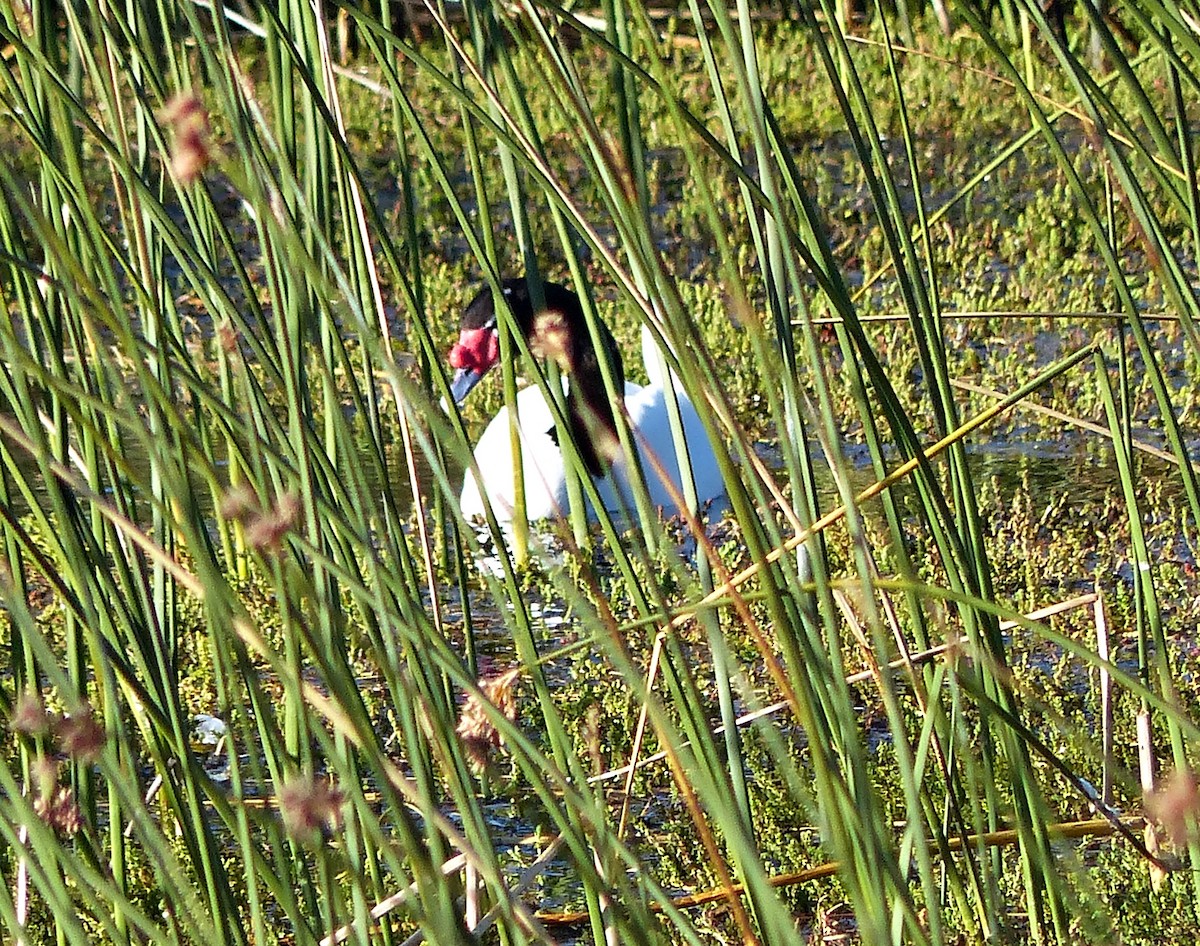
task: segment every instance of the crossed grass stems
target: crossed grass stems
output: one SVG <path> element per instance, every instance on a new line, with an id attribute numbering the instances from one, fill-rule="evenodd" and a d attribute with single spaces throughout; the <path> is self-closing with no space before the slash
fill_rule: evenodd
<path id="1" fill-rule="evenodd" d="M 4 589 L 16 644 L 13 678 L 22 686 L 45 681 L 64 705 L 63 720 L 97 711 L 110 738 L 97 754 L 58 749 L 82 829 L 68 842 L 21 795 L 62 725 L 22 736 L 18 772 L 5 775 L 7 837 L 15 851 L 14 890 L 0 909 L 17 936 L 29 921 L 30 891 L 54 906 L 55 922 L 68 942 L 88 938 L 63 877 L 99 893 L 91 916 L 109 938 L 211 941 L 216 931 L 265 942 L 271 898 L 299 934 L 390 938 L 370 924 L 403 898 L 422 934 L 447 943 L 462 930 L 450 874 L 462 867 L 471 925 L 500 922 L 512 937 L 549 938 L 505 877 L 480 810 L 480 792 L 455 735 L 454 690 L 466 692 L 489 719 L 551 814 L 557 838 L 541 855 L 566 857 L 578 872 L 595 940 L 650 938 L 649 904 L 662 911 L 675 936 L 698 935 L 624 843 L 624 806 L 615 826 L 600 795 L 591 794 L 542 671 L 515 571 L 489 588 L 512 607 L 517 656 L 533 690 L 547 753 L 488 698 L 448 644 L 440 576 L 446 574 L 421 494 L 418 461 L 429 464 L 437 502 L 454 495 L 443 453 L 469 454 L 458 416 L 442 422 L 432 409 L 445 381 L 429 364 L 444 348 L 424 315 L 434 275 L 424 272 L 412 169 L 418 165 L 441 188 L 480 267 L 494 278 L 492 217 L 497 189 L 506 196 L 526 269 L 546 235 L 556 237 L 575 282 L 586 282 L 580 240 L 636 312 L 675 343 L 676 369 L 740 462 L 734 509 L 753 567 L 734 576 L 709 548 L 691 606 L 656 599 L 626 557 L 615 565 L 633 589 L 637 612 L 663 620 L 648 674 L 628 658 L 615 615 L 580 608 L 590 638 L 618 669 L 645 710 L 742 938 L 787 942 L 795 927 L 753 842 L 750 794 L 741 782 L 731 672 L 718 617 L 727 611 L 752 637 L 792 717 L 840 755 L 813 758 L 812 784 L 764 730 L 780 773 L 820 825 L 866 940 L 940 940 L 945 896 L 966 928 L 987 936 L 1004 923 L 984 845 L 1003 840 L 986 826 L 1005 805 L 990 783 L 941 741 L 955 736 L 934 702 L 923 702 L 920 740 L 908 744 L 897 681 L 905 679 L 921 701 L 945 685 L 982 715 L 985 766 L 1004 756 L 1016 807 L 1025 903 L 1036 928 L 1066 934 L 1072 902 L 1050 845 L 1056 833 L 1028 759 L 1043 752 L 1019 718 L 983 557 L 970 540 L 977 515 L 960 441 L 1042 384 L 1091 358 L 1128 506 L 1141 632 L 1154 637 L 1154 659 L 1166 661 L 1130 460 L 1123 334 L 1116 395 L 1101 344 L 1088 345 L 976 418 L 958 425 L 943 352 L 931 215 L 918 199 L 915 223 L 899 200 L 848 36 L 825 30 L 836 19 L 803 10 L 816 27 L 811 42 L 853 138 L 901 297 L 914 325 L 942 438 L 924 455 L 873 352 L 816 213 L 761 94 L 759 53 L 746 11 L 691 9 L 701 62 L 718 106 L 713 132 L 673 88 L 657 26 L 635 7 L 605 21 L 604 33 L 552 10 L 608 58 L 617 130 L 603 130 L 544 10 L 526 9 L 510 50 L 487 6 L 468 6 L 465 38 L 429 9 L 447 45 L 445 60 L 355 12 L 367 53 L 387 89 L 402 156 L 402 239 L 395 243 L 368 197 L 352 154 L 320 6 L 283 8 L 262 39 L 268 82 L 253 83 L 222 21 L 201 23 L 190 6 L 168 12 L 197 45 L 146 57 L 128 38 L 147 33 L 146 15 L 168 19 L 164 6 L 127 15 L 92 3 L 30 29 L 5 11 L 13 68 L 4 78 L 4 100 L 34 150 L 33 198 L 11 167 L 2 170 L 13 329 L 4 333 L 4 458 L 10 479 L 1 500 L 11 581 Z M 1115 248 L 1119 206 L 1190 343 L 1195 302 L 1147 186 L 1179 213 L 1197 193 L 1189 150 L 1172 151 L 1166 123 L 1139 97 L 1131 119 L 1111 91 L 1142 92 L 1146 62 L 1163 62 L 1177 104 L 1195 76 L 1161 33 L 1147 30 L 1147 49 L 1096 83 L 1032 6 L 1004 10 L 1034 26 L 1079 103 L 1063 108 L 1039 90 L 1047 65 L 1016 60 L 994 27 L 969 23 L 1031 115 L 1031 130 L 1002 153 L 1048 143 L 1108 266 L 1122 331 L 1129 329 L 1155 392 L 1170 454 L 1194 503 L 1194 485 L 1170 399 Z M 639 93 L 658 95 L 656 119 L 673 128 L 690 168 L 716 154 L 745 215 L 734 232 L 721 216 L 717 182 L 696 176 L 721 280 L 745 321 L 776 430 L 810 430 L 823 443 L 844 503 L 817 517 L 804 436 L 784 443 L 790 502 L 755 458 L 701 339 L 687 325 L 662 262 L 653 252 Z M 922 607 L 939 600 L 965 622 L 963 639 L 915 653 L 901 668 L 872 667 L 901 761 L 905 813 L 898 835 L 873 793 L 840 658 L 822 649 L 838 639 L 836 607 L 868 655 L 908 650 L 892 598 L 906 599 L 920 631 Z M 187 761 L 187 708 L 172 684 L 185 597 L 201 606 L 219 699 L 232 709 L 229 754 L 235 800 L 243 786 L 275 784 L 294 809 L 291 825 L 231 802 Z M 961 535 L 944 553 L 947 588 L 877 576 L 857 507 L 911 477 L 930 524 L 947 529 L 930 457 L 945 452 Z M 820 326 L 806 311 L 789 332 L 794 305 L 810 294 L 810 277 L 838 315 L 831 325 L 851 370 L 861 370 L 855 404 L 881 474 L 880 417 L 912 459 L 855 497 L 835 445 L 838 425 L 814 337 Z M 546 157 L 518 76 L 519 54 L 535 49 L 550 78 L 548 109 L 578 132 L 578 156 L 595 182 L 615 240 L 598 232 Z M 1169 668 L 1151 686 L 1041 623 L 1019 625 L 1099 669 L 1166 722 L 1174 767 L 1183 771 L 1196 728 L 1175 698 Z M 393 696 L 411 771 L 402 771 L 379 747 L 342 643 L 350 626 L 345 593 Z M 458 109 L 477 215 L 468 213 L 396 65 L 397 53 Z M 809 583 L 787 565 L 788 555 L 844 515 L 859 578 L 832 582 L 819 566 Z M 723 728 L 713 731 L 704 698 L 680 670 L 670 630 L 694 621 L 708 634 Z M 170 257 L 218 330 L 215 369 L 193 363 L 164 262 Z M 250 273 L 207 189 L 196 185 L 215 170 L 240 194 L 256 235 L 261 275 Z M 1064 115 L 1080 121 L 1105 157 L 1107 190 L 1099 203 L 1081 180 L 1052 127 Z M 412 542 L 401 533 L 402 512 L 368 486 L 391 473 L 384 438 L 394 428 L 417 503 Z M 401 303 L 418 353 L 419 384 L 397 367 L 379 267 Z M 150 918 L 121 867 L 148 855 L 170 910 L 168 929 Z M 46 581 L 67 614 L 62 642 L 43 630 L 26 599 L 27 574 Z M 260 575 L 281 603 L 269 634 L 249 617 L 234 580 Z M 901 49 L 886 34 L 876 49 L 899 107 L 901 140 L 914 177 L 918 166 L 895 57 Z M 115 222 L 88 195 L 84 142 L 103 156 L 116 200 Z M 162 820 L 129 776 L 129 760 L 146 757 L 161 775 Z M 964 786 L 940 818 L 921 766 L 932 753 L 946 780 Z M 1094 833 L 1132 830 L 1067 768 L 1063 775 L 1106 816 Z M 212 812 L 238 841 L 232 875 L 214 846 Z M 469 606 L 469 556 L 449 540 L 450 571 Z M 212 106 L 170 94 L 201 68 Z M 739 241 L 754 249 L 756 286 L 748 286 L 735 251 Z M 283 691 L 273 708 L 250 657 L 258 658 Z M 789 521 L 789 539 L 756 511 L 775 503 Z M 193 473 L 220 512 L 207 521 L 196 502 Z M 758 607 L 796 638 L 776 641 L 763 631 Z M 531 192 L 545 198 L 549 226 L 527 216 Z M 765 599 L 740 593 L 748 579 L 772 577 Z M 148 457 L 148 474 L 126 461 L 128 438 Z M 1195 38 L 1173 21 L 1168 33 L 1190 56 Z M 413 895 L 373 893 L 413 876 Z M 479 136 L 500 142 L 498 174 Z M 768 298 L 768 319 L 757 319 L 750 298 Z M 162 174 L 146 154 L 174 154 Z M 943 889 L 932 866 L 940 856 L 949 872 Z M 31 521 L 16 515 L 15 494 L 31 508 Z M 322 843 L 337 819 L 339 849 Z"/>

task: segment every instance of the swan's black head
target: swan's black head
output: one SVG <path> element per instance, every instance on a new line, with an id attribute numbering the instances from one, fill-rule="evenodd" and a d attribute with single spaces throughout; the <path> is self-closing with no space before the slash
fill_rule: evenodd
<path id="1" fill-rule="evenodd" d="M 484 287 L 474 298 L 464 311 L 460 324 L 460 337 L 449 353 L 449 363 L 456 371 L 451 386 L 451 391 L 456 403 L 461 404 L 469 392 L 498 361 L 500 355 L 498 322 L 493 292 L 490 287 Z M 520 279 L 507 279 L 501 283 L 502 291 L 523 333 L 528 337 L 533 321 L 533 312 L 527 283 Z"/>
<path id="2" fill-rule="evenodd" d="M 616 444 L 615 421 L 604 385 L 600 359 L 579 300 L 574 292 L 556 283 L 542 283 L 544 305 L 535 310 L 526 279 L 506 279 L 500 284 L 503 295 L 534 356 L 554 360 L 570 380 L 569 399 L 576 442 L 591 473 L 598 476 L 603 470 L 597 455 L 611 456 Z M 456 403 L 461 404 L 470 391 L 499 360 L 500 352 L 495 295 L 489 287 L 483 288 L 467 306 L 460 323 L 460 337 L 449 353 L 449 364 L 456 370 L 450 389 Z M 611 366 L 618 391 L 624 390 L 623 362 L 608 327 L 597 320 L 596 327 Z"/>
<path id="3" fill-rule="evenodd" d="M 586 388 L 590 375 L 602 377 L 599 359 L 578 298 L 572 291 L 556 283 L 544 282 L 542 294 L 545 304 L 535 312 L 528 283 L 523 279 L 506 279 L 501 284 L 502 292 L 532 352 L 537 356 L 554 360 L 565 373 Z M 456 371 L 452 384 L 452 395 L 460 405 L 469 392 L 500 359 L 498 319 L 492 289 L 486 287 L 477 294 L 464 311 L 460 324 L 460 337 L 449 353 L 449 363 Z M 597 327 L 611 363 L 623 385 L 623 365 L 615 341 L 606 326 L 599 322 Z"/>

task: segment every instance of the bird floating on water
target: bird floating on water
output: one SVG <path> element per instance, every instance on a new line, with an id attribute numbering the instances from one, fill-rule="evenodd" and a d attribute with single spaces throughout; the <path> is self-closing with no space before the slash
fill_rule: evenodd
<path id="1" fill-rule="evenodd" d="M 533 355 L 556 362 L 564 375 L 568 424 L 582 463 L 595 482 L 602 505 L 614 515 L 633 508 L 630 484 L 630 458 L 621 450 L 614 412 L 605 387 L 601 358 L 576 293 L 556 283 L 543 282 L 544 305 L 535 309 L 526 279 L 507 279 L 500 286 Z M 651 502 L 668 516 L 678 511 L 681 478 L 658 353 L 649 330 L 643 330 L 643 356 L 651 382 L 644 387 L 625 381 L 622 357 L 607 326 L 598 319 L 594 326 L 606 353 L 616 390 L 624 390 L 624 407 Z M 568 510 L 567 464 L 556 434 L 553 414 L 537 384 L 519 390 L 515 403 L 520 441 L 526 515 L 531 521 L 564 516 Z M 484 495 L 502 525 L 512 521 L 514 510 L 514 469 L 507 404 L 490 421 L 474 451 L 482 483 L 468 470 L 460 497 L 462 514 L 469 519 L 484 514 Z M 468 305 L 462 316 L 459 339 L 448 355 L 455 372 L 450 390 L 458 405 L 501 358 L 494 293 L 486 286 Z M 675 389 L 697 498 L 701 505 L 724 496 L 725 487 L 720 468 L 694 405 L 676 384 Z"/>

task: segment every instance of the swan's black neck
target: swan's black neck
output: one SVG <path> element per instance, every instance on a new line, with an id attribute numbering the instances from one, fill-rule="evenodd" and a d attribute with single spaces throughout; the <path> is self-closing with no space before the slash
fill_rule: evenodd
<path id="1" fill-rule="evenodd" d="M 618 450 L 617 430 L 613 409 L 606 390 L 600 352 L 595 345 L 579 300 L 575 293 L 559 284 L 547 282 L 542 284 L 544 305 L 535 309 L 526 279 L 509 279 L 502 282 L 504 295 L 533 353 L 556 362 L 568 377 L 567 404 L 571 432 L 582 461 L 592 476 L 603 476 Z M 485 288 L 469 305 L 462 319 L 462 329 L 476 329 L 495 324 L 495 306 L 492 292 Z M 614 338 L 606 325 L 596 318 L 595 329 L 612 371 L 615 391 L 624 394 L 623 362 Z"/>

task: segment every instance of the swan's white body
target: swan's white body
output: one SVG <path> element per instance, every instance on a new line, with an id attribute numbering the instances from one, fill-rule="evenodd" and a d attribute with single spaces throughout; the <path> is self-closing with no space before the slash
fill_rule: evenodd
<path id="1" fill-rule="evenodd" d="M 643 387 L 626 381 L 624 402 L 651 503 L 668 517 L 679 512 L 679 500 L 683 495 L 680 472 L 657 350 L 648 331 L 643 329 L 643 350 L 651 383 Z M 539 387 L 533 385 L 520 390 L 516 398 L 527 519 L 531 521 L 561 517 L 569 512 L 565 458 L 554 436 L 554 417 Z M 484 492 L 501 524 L 512 520 L 514 512 L 514 470 L 508 409 L 505 405 L 491 421 L 478 442 L 474 454 L 483 479 L 483 491 L 472 472 L 468 471 L 459 500 L 465 517 L 484 517 Z M 696 409 L 676 382 L 675 388 L 698 500 L 702 504 L 723 497 L 726 486 Z M 634 510 L 629 456 L 618 456 L 607 476 L 595 480 L 600 501 L 610 513 L 617 515 Z"/>

